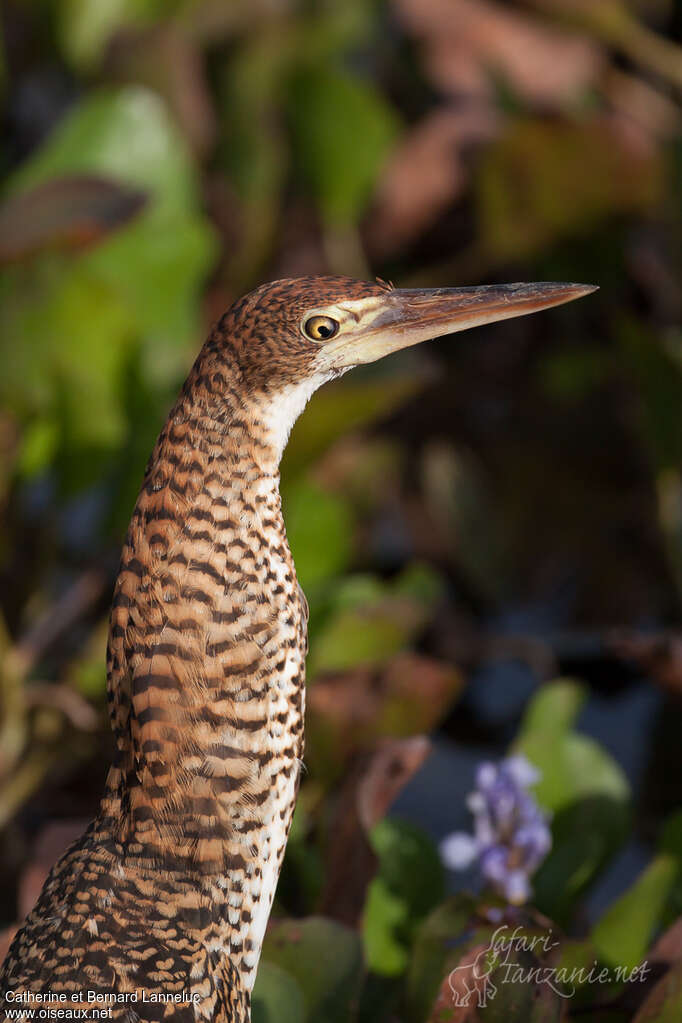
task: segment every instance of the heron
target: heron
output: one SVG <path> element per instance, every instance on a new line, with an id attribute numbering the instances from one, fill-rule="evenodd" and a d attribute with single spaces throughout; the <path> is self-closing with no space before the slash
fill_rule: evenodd
<path id="1" fill-rule="evenodd" d="M 107 697 L 116 750 L 97 817 L 52 869 L 36 904 L 15 937 L 0 976 L 0 991 L 12 991 L 15 1010 L 51 1000 L 83 1009 L 107 1007 L 115 1021 L 248 1023 L 252 990 L 296 800 L 303 754 L 307 607 L 287 541 L 279 490 L 279 463 L 291 429 L 313 393 L 326 382 L 354 368 L 426 340 L 555 306 L 588 294 L 593 286 L 564 283 L 516 284 L 458 288 L 406 289 L 339 276 L 308 276 L 267 283 L 235 302 L 216 324 L 195 361 L 152 451 L 125 540 L 112 602 L 107 655 Z"/>

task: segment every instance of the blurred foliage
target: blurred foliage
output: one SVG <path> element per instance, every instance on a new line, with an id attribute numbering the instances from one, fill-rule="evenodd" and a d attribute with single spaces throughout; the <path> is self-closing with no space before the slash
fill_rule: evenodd
<path id="1" fill-rule="evenodd" d="M 0 858 L 7 881 L 0 902 L 4 923 L 13 921 L 37 830 L 93 812 L 110 753 L 104 694 L 107 607 L 120 543 L 153 440 L 210 323 L 239 295 L 268 278 L 326 271 L 393 278 L 398 286 L 465 285 L 505 279 L 581 279 L 600 284 L 601 292 L 574 306 L 402 355 L 333 383 L 316 396 L 293 433 L 281 470 L 289 540 L 310 606 L 308 764 L 254 996 L 254 1022 L 553 1020 L 661 1021 L 680 1018 L 682 867 L 679 702 L 682 686 L 682 337 L 680 333 L 682 12 L 679 0 L 394 0 L 317 4 L 263 0 L 6 0 L 0 15 L 0 173 L 0 703 Z M 520 750 L 543 772 L 535 794 L 552 817 L 553 849 L 535 877 L 534 907 L 511 910 L 482 893 L 446 892 L 433 837 L 386 810 L 424 761 L 430 731 L 453 758 Z M 476 957 L 503 923 L 539 938 L 553 927 L 562 948 L 523 952 L 526 968 L 657 965 L 646 984 L 578 982 L 569 1000 L 544 983 L 507 983 L 500 963 L 489 977 L 497 992 L 484 1009 L 453 1006 L 452 975 L 473 986 Z M 604 702 L 614 714 L 635 687 L 657 701 L 658 719 L 641 714 L 634 725 L 647 770 L 619 763 L 619 736 L 591 731 L 589 712 Z M 445 821 L 457 779 L 446 774 L 419 803 L 437 803 Z M 634 849 L 643 853 L 625 878 L 615 868 Z M 519 670 L 532 680 L 517 700 Z"/>
<path id="2" fill-rule="evenodd" d="M 541 805 L 553 812 L 554 847 L 535 878 L 535 900 L 538 907 L 560 922 L 566 922 L 574 908 L 576 898 L 590 883 L 626 838 L 629 824 L 628 803 L 630 793 L 627 781 L 618 765 L 594 740 L 575 732 L 572 727 L 586 694 L 579 687 L 569 682 L 555 682 L 542 690 L 529 707 L 516 746 L 543 774 L 535 792 Z"/>

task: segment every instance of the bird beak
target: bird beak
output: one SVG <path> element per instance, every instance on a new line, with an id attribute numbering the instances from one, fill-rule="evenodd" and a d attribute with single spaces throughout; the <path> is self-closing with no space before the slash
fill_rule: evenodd
<path id="1" fill-rule="evenodd" d="M 321 357 L 329 369 L 341 369 L 375 361 L 390 353 L 428 340 L 488 323 L 532 313 L 582 297 L 596 290 L 596 286 L 570 283 L 519 283 L 506 285 L 440 289 L 395 289 L 382 295 L 342 304 L 356 322 L 351 329 L 343 330 L 322 348 Z"/>

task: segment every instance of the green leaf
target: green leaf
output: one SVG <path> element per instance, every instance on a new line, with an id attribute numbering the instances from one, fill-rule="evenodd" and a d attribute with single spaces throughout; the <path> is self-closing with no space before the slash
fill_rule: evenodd
<path id="1" fill-rule="evenodd" d="M 462 943 L 475 913 L 475 903 L 472 897 L 462 893 L 449 898 L 430 913 L 417 928 L 410 958 L 407 979 L 407 999 L 409 1018 L 414 1023 L 422 1023 L 431 1009 L 446 971 L 446 962 L 452 955 L 458 941 Z"/>
<path id="2" fill-rule="evenodd" d="M 425 608 L 431 609 L 442 596 L 444 587 L 442 578 L 431 566 L 424 563 L 412 562 L 401 573 L 395 581 L 391 591 L 394 597 L 405 597 L 413 600 Z"/>
<path id="3" fill-rule="evenodd" d="M 625 776 L 617 763 L 591 738 L 574 733 L 570 733 L 563 736 L 553 736 L 551 732 L 543 736 L 536 733 L 521 738 L 515 745 L 515 750 L 522 752 L 542 771 L 542 777 L 535 788 L 535 794 L 542 805 L 551 810 L 557 811 L 579 799 L 597 795 L 606 795 L 618 802 L 625 804 L 629 796 L 629 787 Z"/>
<path id="4" fill-rule="evenodd" d="M 198 183 L 184 140 L 170 117 L 162 100 L 150 90 L 135 85 L 117 89 L 105 88 L 90 93 L 57 124 L 45 143 L 11 179 L 11 191 L 17 191 L 63 175 L 92 172 L 137 186 L 155 196 L 157 208 L 165 213 L 194 210 L 198 199 Z"/>
<path id="5" fill-rule="evenodd" d="M 568 680 L 562 680 L 542 687 L 527 709 L 514 750 L 523 753 L 541 771 L 541 778 L 533 790 L 540 804 L 554 813 L 552 824 L 553 843 L 551 852 L 534 878 L 535 902 L 547 914 L 562 922 L 568 921 L 575 901 L 605 865 L 624 840 L 629 825 L 629 786 L 623 772 L 613 758 L 592 739 L 571 730 L 585 697 L 584 688 Z"/>
<path id="6" fill-rule="evenodd" d="M 288 481 L 294 480 L 339 438 L 353 431 L 380 421 L 403 404 L 423 386 L 424 379 L 418 372 L 410 375 L 382 371 L 378 379 L 358 377 L 351 377 L 325 386 L 308 406 L 293 429 L 282 463 L 283 494 L 287 491 Z"/>
<path id="7" fill-rule="evenodd" d="M 59 442 L 48 454 L 71 467 L 71 483 L 81 486 L 106 473 L 108 457 L 121 448 L 131 429 L 126 387 L 130 366 L 138 364 L 153 405 L 165 403 L 168 385 L 175 387 L 199 339 L 199 295 L 213 250 L 213 234 L 200 210 L 196 175 L 185 144 L 160 101 L 152 92 L 133 87 L 92 92 L 59 123 L 45 144 L 11 180 L 10 189 L 15 195 L 40 184 L 81 173 L 102 175 L 108 181 L 139 187 L 148 195 L 148 204 L 136 220 L 76 257 L 58 259 L 48 254 L 7 270 L 0 279 L 0 356 L 6 369 L 0 382 L 0 395 L 19 422 L 56 424 L 53 435 Z"/>
<path id="8" fill-rule="evenodd" d="M 626 804 L 606 796 L 595 795 L 578 799 L 557 812 L 552 821 L 552 850 L 533 878 L 534 902 L 546 915 L 562 923 L 569 922 L 573 908 L 581 894 L 606 865 L 627 836 L 630 818 Z"/>
<path id="9" fill-rule="evenodd" d="M 176 378 L 185 366 L 187 345 L 198 337 L 198 301 L 202 282 L 216 249 L 212 230 L 199 211 L 198 181 L 185 143 L 168 114 L 162 101 L 151 91 L 135 87 L 93 92 L 59 124 L 45 145 L 12 181 L 12 190 L 20 190 L 58 176 L 82 172 L 98 173 L 141 188 L 151 197 L 147 207 L 133 223 L 63 269 L 67 275 L 72 267 L 92 273 L 117 297 L 142 331 L 146 359 L 145 370 L 160 383 Z"/>
<path id="10" fill-rule="evenodd" d="M 56 441 L 67 446 L 81 445 L 112 450 L 123 441 L 127 427 L 122 398 L 123 375 L 134 337 L 134 324 L 129 312 L 109 287 L 82 265 L 72 267 L 69 272 L 62 273 L 47 265 L 33 276 L 35 291 L 20 271 L 6 275 L 18 285 L 5 304 L 0 319 L 11 332 L 12 345 L 2 344 L 5 368 L 0 384 L 0 393 L 6 406 L 20 418 L 29 421 L 34 438 L 41 423 L 51 439 L 51 445 L 42 448 L 42 456 L 54 456 L 58 449 Z M 24 469 L 31 470 L 31 463 L 24 463 Z"/>
<path id="11" fill-rule="evenodd" d="M 372 879 L 368 889 L 364 911 L 364 924 L 363 933 L 368 964 L 373 971 L 386 976 L 395 976 L 404 973 L 409 961 L 409 955 L 407 946 L 403 936 L 409 925 L 409 908 L 404 898 L 392 891 L 382 877 Z"/>
<path id="12" fill-rule="evenodd" d="M 571 680 L 558 680 L 540 688 L 526 710 L 518 741 L 523 741 L 524 737 L 536 733 L 542 735 L 562 735 L 571 729 L 587 697 L 587 691 L 585 687 Z"/>
<path id="13" fill-rule="evenodd" d="M 340 672 L 359 666 L 377 666 L 405 647 L 409 641 L 410 632 L 387 611 L 367 608 L 342 612 L 334 616 L 328 624 L 318 631 L 312 644 L 309 668 L 311 677 L 323 671 Z"/>
<path id="14" fill-rule="evenodd" d="M 288 489 L 284 503 L 287 534 L 295 562 L 298 578 L 304 590 L 315 586 L 341 573 L 348 565 L 352 548 L 353 516 L 348 503 L 342 498 L 332 494 L 304 478 Z"/>
<path id="15" fill-rule="evenodd" d="M 437 903 L 442 896 L 444 885 L 443 871 L 437 851 L 429 838 L 416 828 L 396 819 L 385 818 L 372 829 L 369 840 L 379 860 L 378 873 L 369 887 L 363 915 L 363 937 L 368 965 L 377 973 L 390 976 L 404 972 L 409 962 L 409 950 L 418 923 Z"/>
<path id="16" fill-rule="evenodd" d="M 292 975 L 274 963 L 266 960 L 261 960 L 257 974 L 252 997 L 252 1023 L 305 1023 L 306 1018 L 304 1000 L 301 988 Z"/>
<path id="17" fill-rule="evenodd" d="M 304 1017 L 305 1023 L 347 1023 L 358 996 L 363 970 L 361 943 L 355 932 L 333 921 L 318 917 L 312 917 L 302 920 L 275 920 L 269 926 L 263 947 L 263 960 L 278 966 L 294 978 L 302 992 L 305 1010 Z"/>
<path id="18" fill-rule="evenodd" d="M 116 31 L 124 27 L 153 22 L 163 16 L 168 16 L 187 0 L 61 0 L 55 6 L 57 18 L 57 29 L 63 51 L 69 60 L 76 66 L 84 70 L 90 70 L 102 56 L 108 41 Z"/>
<path id="19" fill-rule="evenodd" d="M 581 798 L 592 796 L 605 796 L 623 804 L 629 799 L 629 786 L 623 772 L 613 758 L 592 739 L 569 731 L 585 698 L 585 690 L 574 682 L 563 680 L 542 687 L 527 709 L 514 750 L 525 754 L 543 775 L 535 788 L 535 794 L 540 803 L 549 810 L 557 811 Z"/>
<path id="20" fill-rule="evenodd" d="M 308 663 L 311 678 L 320 671 L 341 671 L 360 666 L 378 666 L 406 647 L 423 626 L 442 591 L 442 581 L 432 569 L 424 565 L 412 565 L 392 583 L 387 584 L 367 576 L 354 577 L 340 581 L 330 597 L 325 622 L 316 626 L 311 636 L 311 650 Z"/>
<path id="21" fill-rule="evenodd" d="M 632 969 L 641 963 L 644 958 L 652 935 L 658 923 L 677 875 L 679 864 L 675 857 L 668 855 L 659 855 L 649 865 L 631 887 L 607 909 L 592 931 L 591 939 L 601 958 L 611 965 Z"/>
<path id="22" fill-rule="evenodd" d="M 353 75 L 324 65 L 317 65 L 296 73 L 291 83 L 289 99 L 289 111 L 298 161 L 316 196 L 325 221 L 330 225 L 339 227 L 354 224 L 363 211 L 398 132 L 397 116 L 372 85 Z"/>
<path id="23" fill-rule="evenodd" d="M 58 446 L 59 440 L 59 428 L 54 420 L 46 419 L 35 421 L 27 427 L 23 435 L 17 461 L 17 467 L 20 474 L 26 477 L 31 477 L 43 471 L 50 462 Z"/>

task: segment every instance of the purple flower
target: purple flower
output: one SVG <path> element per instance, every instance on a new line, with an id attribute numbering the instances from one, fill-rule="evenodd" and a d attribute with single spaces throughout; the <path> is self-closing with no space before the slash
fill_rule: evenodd
<path id="1" fill-rule="evenodd" d="M 467 804 L 474 817 L 474 835 L 457 832 L 445 838 L 439 849 L 445 865 L 456 870 L 464 869 L 477 860 L 482 877 L 499 894 L 513 904 L 523 904 L 530 896 L 530 878 L 551 848 L 551 835 L 548 824 L 548 816 L 542 812 L 528 789 L 540 779 L 539 771 L 522 755 L 513 755 L 496 764 L 485 762 L 477 770 L 475 791 L 468 796 Z"/>

